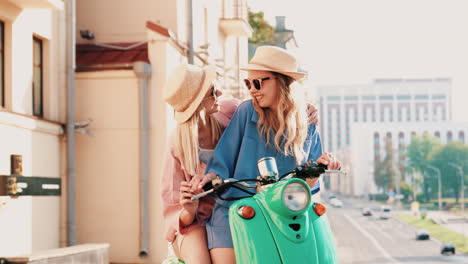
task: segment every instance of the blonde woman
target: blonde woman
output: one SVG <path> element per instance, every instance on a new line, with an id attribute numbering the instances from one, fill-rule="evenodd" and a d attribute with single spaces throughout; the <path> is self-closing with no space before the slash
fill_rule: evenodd
<path id="1" fill-rule="evenodd" d="M 250 92 L 252 99 L 244 102 L 239 106 L 230 123 L 220 139 L 206 170 L 207 175 L 193 178 L 192 185 L 198 185 L 199 188 L 218 175 L 222 178 L 255 179 L 258 174 L 257 160 L 268 156 L 275 157 L 280 176 L 308 160 L 313 159 L 328 166 L 329 169 L 340 169 L 340 163 L 329 153 L 323 153 L 320 138 L 313 124 L 308 126 L 304 109 L 299 102 L 299 98 L 293 96 L 294 82 L 304 77 L 304 73 L 298 72 L 296 59 L 284 49 L 271 46 L 261 46 L 257 50 L 249 65 L 243 69 L 248 71 L 248 78 L 245 83 Z M 207 230 L 208 245 L 213 263 L 235 263 L 234 253 L 228 218 L 228 208 L 232 202 L 218 199 L 214 207 L 213 213 L 206 226 Z M 245 193 L 235 189 L 231 189 L 222 196 L 233 197 L 245 196 Z M 319 184 L 311 180 L 311 194 L 319 192 Z"/>
<path id="2" fill-rule="evenodd" d="M 222 93 L 214 86 L 215 72 L 212 67 L 202 68 L 193 65 L 183 64 L 176 68 L 169 76 L 164 93 L 164 100 L 174 108 L 174 116 L 177 123 L 176 129 L 171 137 L 169 147 L 165 156 L 164 166 L 161 183 L 162 188 L 163 214 L 165 221 L 165 239 L 172 244 L 172 248 L 176 256 L 187 263 L 211 263 L 206 240 L 205 221 L 210 217 L 215 200 L 207 196 L 197 201 L 189 200 L 195 193 L 195 188 L 191 188 L 190 182 L 194 176 L 203 174 L 219 138 L 228 124 L 239 102 L 233 99 L 219 99 Z M 311 123 L 317 121 L 315 107 L 309 106 L 309 119 Z"/>

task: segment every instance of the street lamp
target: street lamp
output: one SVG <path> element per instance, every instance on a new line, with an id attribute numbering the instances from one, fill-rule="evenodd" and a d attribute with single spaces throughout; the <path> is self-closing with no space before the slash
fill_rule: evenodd
<path id="1" fill-rule="evenodd" d="M 461 179 L 461 186 L 462 184 L 461 191 L 461 205 L 462 217 L 465 218 L 464 209 L 464 177 L 463 170 L 461 166 L 454 164 L 456 163 L 449 162 L 448 165 L 453 167 L 457 169 L 458 169 Z"/>
<path id="2" fill-rule="evenodd" d="M 441 176 L 440 169 L 437 168 L 431 165 L 425 165 L 426 167 L 431 169 L 435 171 L 437 173 L 438 179 L 438 203 L 439 211 L 440 211 L 442 207 L 441 196 Z"/>

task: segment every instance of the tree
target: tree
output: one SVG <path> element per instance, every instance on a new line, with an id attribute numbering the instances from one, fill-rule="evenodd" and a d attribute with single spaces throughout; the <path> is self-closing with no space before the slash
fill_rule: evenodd
<path id="1" fill-rule="evenodd" d="M 406 149 L 406 156 L 408 160 L 410 167 L 423 175 L 422 184 L 422 188 L 425 200 L 429 200 L 432 192 L 436 190 L 437 180 L 436 176 L 431 171 L 427 169 L 427 165 L 429 165 L 432 158 L 433 151 L 437 151 L 441 147 L 441 143 L 437 138 L 433 137 L 426 133 L 424 133 L 421 137 L 415 136 L 412 137 L 410 145 Z"/>
<path id="2" fill-rule="evenodd" d="M 386 154 L 385 158 L 381 161 L 377 160 L 374 163 L 374 178 L 376 185 L 386 191 L 390 188 L 396 187 L 395 182 L 395 170 L 393 164 L 393 152 L 391 138 L 389 137 L 385 137 L 385 150 Z"/>
<path id="3" fill-rule="evenodd" d="M 249 23 L 253 30 L 253 32 L 252 37 L 248 40 L 251 42 L 256 45 L 260 44 L 258 43 L 269 41 L 273 39 L 275 30 L 264 18 L 264 12 L 260 11 L 256 13 L 249 10 Z"/>
<path id="4" fill-rule="evenodd" d="M 456 199 L 457 204 L 461 189 L 461 178 L 458 170 L 447 164 L 453 163 L 462 167 L 464 175 L 468 168 L 468 165 L 466 161 L 468 160 L 468 146 L 458 141 L 454 141 L 456 142 L 451 142 L 445 145 L 441 148 L 436 151 L 433 155 L 433 159 L 430 163 L 440 169 L 442 182 L 442 189 L 445 194 L 453 194 Z M 463 180 L 468 184 L 466 176 Z"/>

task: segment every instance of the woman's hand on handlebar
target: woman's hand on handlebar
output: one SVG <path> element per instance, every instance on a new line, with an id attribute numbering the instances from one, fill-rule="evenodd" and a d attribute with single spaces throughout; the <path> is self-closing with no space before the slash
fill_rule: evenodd
<path id="1" fill-rule="evenodd" d="M 212 181 L 213 180 L 217 177 L 215 173 L 211 172 L 205 175 L 192 178 L 191 183 L 194 188 L 199 188 L 195 191 L 203 191 L 202 189 L 207 183 Z"/>
<path id="2" fill-rule="evenodd" d="M 188 212 L 192 214 L 195 214 L 198 208 L 198 200 L 192 201 L 191 198 L 192 197 L 196 194 L 197 194 L 195 190 L 192 188 L 190 183 L 185 181 L 182 181 L 180 187 L 180 205 Z"/>
<path id="3" fill-rule="evenodd" d="M 328 170 L 340 170 L 341 168 L 341 164 L 332 153 L 325 152 L 315 161 L 318 163 L 320 163 L 326 165 Z"/>

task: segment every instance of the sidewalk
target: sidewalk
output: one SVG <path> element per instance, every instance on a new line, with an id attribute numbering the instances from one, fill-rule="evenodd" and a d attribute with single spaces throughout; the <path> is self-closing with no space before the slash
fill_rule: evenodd
<path id="1" fill-rule="evenodd" d="M 427 213 L 427 217 L 437 223 L 446 228 L 461 234 L 468 236 L 468 222 L 467 218 L 463 218 L 462 216 L 456 215 L 452 213 L 444 211 L 428 211 Z"/>

